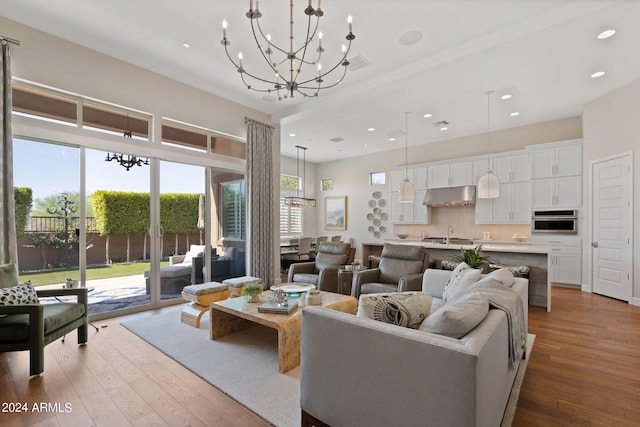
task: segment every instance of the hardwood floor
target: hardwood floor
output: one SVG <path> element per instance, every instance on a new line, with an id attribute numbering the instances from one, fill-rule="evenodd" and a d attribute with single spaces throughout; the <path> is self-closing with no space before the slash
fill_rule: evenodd
<path id="1" fill-rule="evenodd" d="M 46 347 L 45 373 L 39 377 L 28 377 L 28 352 L 0 353 L 0 411 L 8 409 L 7 404 L 14 402 L 27 402 L 28 413 L 0 412 L 0 425 L 5 426 L 204 426 L 264 426 L 268 423 L 122 327 L 117 318 L 96 322 L 102 327 L 98 333 L 90 329 L 89 345 L 77 347 L 75 334 L 69 335 L 66 344 L 58 341 Z M 553 311 L 549 314 L 543 309 L 529 306 L 529 328 L 537 337 L 524 380 L 513 426 L 640 426 L 640 308 L 615 300 L 570 289 L 553 288 Z M 50 404 L 48 410 L 33 411 L 33 404 Z M 65 404 L 69 404 L 70 411 L 65 412 Z"/>

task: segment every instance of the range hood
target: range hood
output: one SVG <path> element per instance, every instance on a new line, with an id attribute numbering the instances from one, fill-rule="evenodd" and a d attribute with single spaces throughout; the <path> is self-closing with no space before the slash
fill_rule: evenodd
<path id="1" fill-rule="evenodd" d="M 428 189 L 424 198 L 423 204 L 427 206 L 453 206 L 474 204 L 476 195 L 476 186 L 462 186 L 458 187 L 452 187 Z"/>

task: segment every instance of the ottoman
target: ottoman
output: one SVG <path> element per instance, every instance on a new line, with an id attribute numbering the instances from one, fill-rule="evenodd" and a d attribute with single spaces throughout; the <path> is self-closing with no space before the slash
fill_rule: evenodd
<path id="1" fill-rule="evenodd" d="M 245 284 L 251 283 L 258 282 L 264 285 L 264 281 L 260 278 L 251 276 L 243 276 L 241 277 L 231 278 L 223 280 L 222 284 L 228 285 L 230 292 L 231 292 L 230 297 L 236 297 L 241 296 L 241 291 Z"/>
<path id="2" fill-rule="evenodd" d="M 218 282 L 210 282 L 200 284 L 187 286 L 182 289 L 182 296 L 185 300 L 193 302 L 182 309 L 181 321 L 189 325 L 199 328 L 201 318 L 208 310 L 211 303 L 226 299 L 230 296 L 229 286 Z"/>

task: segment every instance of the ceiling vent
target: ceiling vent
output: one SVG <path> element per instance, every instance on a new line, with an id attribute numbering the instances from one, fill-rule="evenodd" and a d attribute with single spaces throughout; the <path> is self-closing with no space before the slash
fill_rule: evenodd
<path id="1" fill-rule="evenodd" d="M 397 138 L 406 134 L 405 131 L 401 130 L 397 130 L 387 133 L 387 136 L 390 138 Z"/>
<path id="2" fill-rule="evenodd" d="M 449 122 L 445 120 L 441 121 L 432 123 L 436 127 L 440 128 L 444 126 L 448 126 L 449 124 Z"/>
<path id="3" fill-rule="evenodd" d="M 336 137 L 329 140 L 335 143 L 339 143 L 344 141 L 344 138 L 338 137 Z"/>
<path id="4" fill-rule="evenodd" d="M 356 71 L 362 68 L 364 68 L 370 66 L 371 64 L 368 60 L 361 55 L 358 55 L 351 58 L 349 58 L 349 65 L 348 67 L 349 71 Z"/>

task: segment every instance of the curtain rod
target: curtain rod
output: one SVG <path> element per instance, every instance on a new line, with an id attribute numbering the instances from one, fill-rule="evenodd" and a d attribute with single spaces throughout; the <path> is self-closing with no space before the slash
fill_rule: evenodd
<path id="1" fill-rule="evenodd" d="M 18 46 L 20 45 L 20 41 L 7 37 L 0 35 L 0 42 L 4 43 L 2 44 L 10 43 Z"/>
<path id="2" fill-rule="evenodd" d="M 259 121 L 245 116 L 245 124 L 253 123 L 265 126 L 273 130 L 275 130 L 275 127 L 271 125 L 264 123 L 263 123 Z"/>

